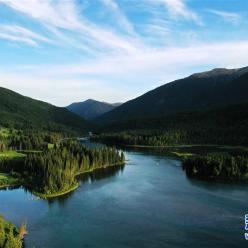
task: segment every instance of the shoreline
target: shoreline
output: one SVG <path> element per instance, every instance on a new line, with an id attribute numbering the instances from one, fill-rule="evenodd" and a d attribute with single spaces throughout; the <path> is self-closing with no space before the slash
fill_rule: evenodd
<path id="1" fill-rule="evenodd" d="M 176 145 L 158 146 L 140 145 L 128 145 L 122 144 L 123 146 L 137 148 L 182 148 L 199 147 L 213 147 L 229 149 L 235 148 L 236 149 L 244 149 L 248 148 L 248 146 L 238 146 L 240 145 L 235 146 L 227 145 L 209 144 L 196 144 L 188 145 L 190 144 L 180 145 Z"/>
<path id="2" fill-rule="evenodd" d="M 51 194 L 45 194 L 33 191 L 34 192 L 30 191 L 30 192 L 36 196 L 42 199 L 46 199 L 44 200 L 55 198 L 66 195 L 67 194 L 74 191 L 75 190 L 80 186 L 80 183 L 77 183 L 77 184 L 65 191 L 63 191 Z"/>
<path id="3" fill-rule="evenodd" d="M 85 174 L 93 172 L 98 170 L 105 169 L 109 167 L 114 167 L 120 165 L 124 165 L 125 163 L 126 162 L 122 163 L 119 163 L 107 165 L 103 165 L 105 166 L 99 168 L 95 168 L 82 172 L 76 174 L 75 177 Z"/>
<path id="4" fill-rule="evenodd" d="M 77 184 L 68 189 L 68 190 L 51 194 L 46 194 L 35 192 L 30 192 L 33 194 L 41 198 L 42 199 L 50 199 L 55 198 L 66 195 L 67 194 L 74 191 L 81 186 L 80 182 L 77 182 Z M 105 169 L 109 167 L 114 167 L 118 165 L 122 165 L 125 163 L 119 163 L 117 164 L 105 165 L 105 166 L 98 168 L 91 169 L 80 173 L 78 173 L 75 175 L 75 179 L 78 176 L 89 173 L 91 173 L 98 170 Z"/>
<path id="5" fill-rule="evenodd" d="M 0 190 L 3 189 L 10 187 L 18 187 L 23 185 L 20 183 L 15 183 L 17 184 L 12 184 L 0 185 Z"/>
<path id="6" fill-rule="evenodd" d="M 65 191 L 60 191 L 55 193 L 49 194 L 45 194 L 30 190 L 31 193 L 36 196 L 42 199 L 46 199 L 44 200 L 60 197 L 70 193 L 71 192 L 75 191 L 80 185 L 80 184 L 79 180 L 76 184 Z M 104 165 L 104 166 L 99 168 L 95 168 L 79 173 L 78 172 L 75 176 L 76 179 L 76 177 L 84 174 L 91 173 L 98 170 L 105 169 L 110 167 L 114 167 L 119 165 L 123 165 L 126 163 L 124 162 L 125 163 L 120 163 L 108 165 Z M 21 186 L 25 186 L 25 183 L 17 183 L 19 184 L 14 184 L 4 185 L 0 186 L 0 190 L 3 189 L 10 187 Z"/>
<path id="7" fill-rule="evenodd" d="M 248 149 L 248 146 L 237 145 L 219 144 L 189 144 L 171 145 L 165 145 L 159 146 L 145 145 L 125 144 L 121 143 L 121 144 L 112 143 L 110 142 L 109 144 L 126 147 L 137 148 L 182 148 L 199 147 L 212 147 L 228 149 L 233 149 L 231 148 L 238 149 Z M 108 144 L 108 142 L 104 143 L 106 142 L 103 140 L 99 142 L 101 142 L 105 144 Z M 94 143 L 94 140 L 93 141 Z"/>

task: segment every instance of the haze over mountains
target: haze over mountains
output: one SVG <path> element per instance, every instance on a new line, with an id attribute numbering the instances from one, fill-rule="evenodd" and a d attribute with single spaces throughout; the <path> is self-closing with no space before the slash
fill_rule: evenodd
<path id="1" fill-rule="evenodd" d="M 115 103 L 111 104 L 111 103 L 97 101 L 92 99 L 85 100 L 87 101 L 73 103 L 66 107 L 67 109 L 76 114 L 88 120 L 92 120 L 108 112 L 121 105 L 121 103 Z"/>
<path id="2" fill-rule="evenodd" d="M 248 67 L 237 69 L 216 69 L 206 72 L 194 74 L 186 78 L 174 81 L 161 86 L 137 98 L 125 103 L 113 110 L 103 115 L 96 119 L 96 122 L 104 123 L 106 125 L 117 122 L 125 122 L 129 120 L 135 120 L 151 118 L 158 118 L 172 114 L 185 112 L 200 111 L 219 108 L 244 102 L 248 102 Z"/>

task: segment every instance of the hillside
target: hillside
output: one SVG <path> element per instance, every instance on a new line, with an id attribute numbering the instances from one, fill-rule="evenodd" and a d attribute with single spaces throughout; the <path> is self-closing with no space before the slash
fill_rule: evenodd
<path id="1" fill-rule="evenodd" d="M 67 109 L 76 114 L 88 120 L 92 120 L 110 111 L 119 106 L 121 105 L 118 103 L 111 104 L 111 103 L 102 102 L 90 99 L 89 99 L 83 102 L 72 103 L 72 104 L 66 107 Z"/>
<path id="2" fill-rule="evenodd" d="M 186 78 L 169 83 L 155 89 L 137 98 L 128 102 L 96 119 L 97 122 L 107 124 L 134 119 L 143 119 L 161 116 L 171 115 L 170 114 L 188 111 L 193 111 L 213 109 L 230 105 L 244 102 L 248 100 L 248 68 L 234 69 L 216 69 L 206 72 L 194 74 Z"/>
<path id="3" fill-rule="evenodd" d="M 25 129 L 30 128 L 37 128 L 46 130 L 57 131 L 73 131 L 84 132 L 90 128 L 90 123 L 86 121 L 74 114 L 69 111 L 65 108 L 56 107 L 50 104 L 27 97 L 21 95 L 17 93 L 7 89 L 0 87 L 0 117 L 0 126 L 12 127 Z"/>
<path id="4" fill-rule="evenodd" d="M 248 145 L 248 100 L 247 103 L 239 104 L 213 110 L 189 112 L 173 114 L 157 118 L 136 119 L 114 123 L 101 130 L 106 133 L 110 132 L 109 137 L 111 138 L 113 132 L 117 132 L 118 143 L 123 143 L 134 144 L 132 143 L 142 144 L 157 145 L 157 143 L 161 145 L 176 144 L 207 144 L 230 145 Z M 126 136 L 125 134 L 129 134 L 131 136 Z M 124 130 L 126 132 L 119 132 Z"/>

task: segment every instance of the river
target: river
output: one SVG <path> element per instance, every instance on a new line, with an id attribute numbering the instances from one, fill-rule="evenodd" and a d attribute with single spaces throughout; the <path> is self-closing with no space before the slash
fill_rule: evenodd
<path id="1" fill-rule="evenodd" d="M 181 167 L 181 161 L 150 152 L 126 151 L 127 162 L 125 167 L 100 171 L 83 178 L 80 188 L 67 196 L 51 201 L 36 199 L 33 195 L 21 188 L 12 190 L 0 190 L 0 214 L 4 215 L 7 219 L 18 224 L 27 219 L 29 235 L 25 239 L 26 248 L 135 248 L 159 248 L 214 247 L 218 248 L 239 247 L 247 247 L 248 243 L 244 238 L 244 214 L 248 212 L 248 186 L 244 184 L 207 182 L 187 178 Z"/>

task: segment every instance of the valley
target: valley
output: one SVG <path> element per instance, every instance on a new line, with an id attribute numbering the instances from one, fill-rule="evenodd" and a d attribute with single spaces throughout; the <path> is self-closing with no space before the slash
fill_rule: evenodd
<path id="1" fill-rule="evenodd" d="M 178 194 L 182 196 L 185 192 L 179 187 L 182 183 L 188 194 L 193 194 L 192 202 L 206 210 L 207 202 L 203 202 L 197 189 L 204 187 L 203 194 L 214 202 L 216 200 L 212 191 L 215 187 L 227 197 L 217 204 L 212 208 L 223 208 L 227 214 L 237 216 L 245 209 L 246 204 L 239 195 L 246 196 L 248 175 L 248 136 L 247 129 L 248 121 L 247 68 L 229 70 L 219 69 L 194 75 L 162 86 L 126 103 L 113 106 L 93 100 L 75 104 L 68 108 L 57 107 L 50 104 L 32 99 L 4 88 L 0 88 L 0 196 L 3 203 L 0 207 L 0 212 L 18 226 L 27 218 L 32 235 L 25 237 L 25 247 L 39 246 L 50 247 L 35 229 L 44 234 L 44 229 L 38 226 L 37 217 L 22 208 L 18 212 L 18 204 L 14 202 L 15 197 L 29 209 L 30 205 L 42 213 L 38 220 L 48 222 L 46 215 L 47 205 L 67 201 L 77 213 L 74 204 L 82 204 L 81 200 L 76 200 L 73 196 L 87 198 L 93 204 L 100 204 L 94 197 L 84 192 L 85 188 L 90 191 L 96 186 L 102 187 L 106 196 L 99 196 L 99 200 L 111 200 L 108 195 L 112 186 L 107 186 L 108 182 L 113 185 L 117 207 L 123 208 L 122 198 L 129 196 L 136 212 L 141 208 L 149 207 L 154 213 L 157 209 L 148 202 L 153 200 L 159 204 L 158 199 L 151 199 L 142 193 L 153 194 L 162 189 L 161 194 L 156 196 L 166 200 L 168 194 Z M 95 230 L 100 236 L 105 234 L 91 225 L 88 229 L 82 224 L 70 222 L 75 219 L 64 207 L 66 222 L 69 226 L 67 231 L 61 227 L 61 233 L 74 231 L 73 225 L 77 225 L 78 229 L 87 233 Z M 68 247 L 70 241 L 78 248 L 85 242 L 77 236 L 64 240 L 64 244 L 54 238 L 49 228 L 52 239 L 46 239 L 55 247 Z M 158 219 L 153 224 L 160 228 L 158 242 L 165 242 L 165 237 L 160 231 L 166 228 L 167 221 L 163 220 L 161 224 Z M 103 218 L 102 214 L 92 206 L 91 220 L 95 223 L 94 215 Z M 186 214 L 177 210 L 170 222 L 172 226 L 177 225 L 176 215 Z M 220 231 L 216 242 L 212 239 L 213 245 L 228 237 Z M 142 228 L 138 223 L 132 222 L 132 226 L 138 225 L 148 237 L 151 230 L 147 227 Z M 119 181 L 126 170 L 128 177 L 122 186 L 118 186 Z M 142 195 L 140 205 L 136 205 L 132 194 Z M 50 224 L 54 229 L 58 224 L 59 211 Z M 203 227 L 208 235 L 212 235 L 211 226 L 204 222 Z M 116 218 L 123 222 L 128 212 L 124 209 L 124 215 L 116 213 Z M 127 242 L 123 247 L 133 246 L 133 241 L 124 235 Z M 171 211 L 165 206 L 158 211 L 160 215 L 168 216 L 164 209 Z M 236 230 L 234 239 L 239 243 L 239 247 L 245 247 L 242 241 L 238 242 L 238 234 Z M 238 211 L 231 210 L 226 204 L 237 205 Z M 145 209 L 141 214 L 142 218 L 151 217 Z M 177 208 L 176 200 L 169 197 L 173 208 Z M 189 244 L 195 239 L 188 229 Z M 13 248 L 24 246 L 21 238 Z M 115 224 L 112 224 L 113 234 L 119 235 Z M 14 214 L 6 209 L 11 205 L 15 210 Z M 234 225 L 238 230 L 238 223 L 227 217 Z M 233 189 L 235 198 L 227 198 Z M 140 245 L 150 241 L 140 238 Z M 184 201 L 186 208 L 190 209 L 192 205 Z M 101 237 L 94 247 L 100 247 Z M 6 242 L 12 242 L 10 236 L 6 237 Z M 225 221 L 219 223 L 224 230 Z M 187 242 L 182 235 L 181 244 Z M 170 244 L 176 248 L 174 239 Z M 163 189 L 163 183 L 170 188 Z M 112 204 L 106 206 L 113 210 Z M 84 211 L 90 212 L 87 206 Z M 89 244 L 93 244 L 84 236 Z M 129 185 L 137 188 L 132 190 Z M 190 217 L 195 218 L 194 212 Z M 32 200 L 29 206 L 30 196 Z M 14 234 L 18 234 L 17 228 Z M 173 180 L 179 184 L 174 184 Z"/>

